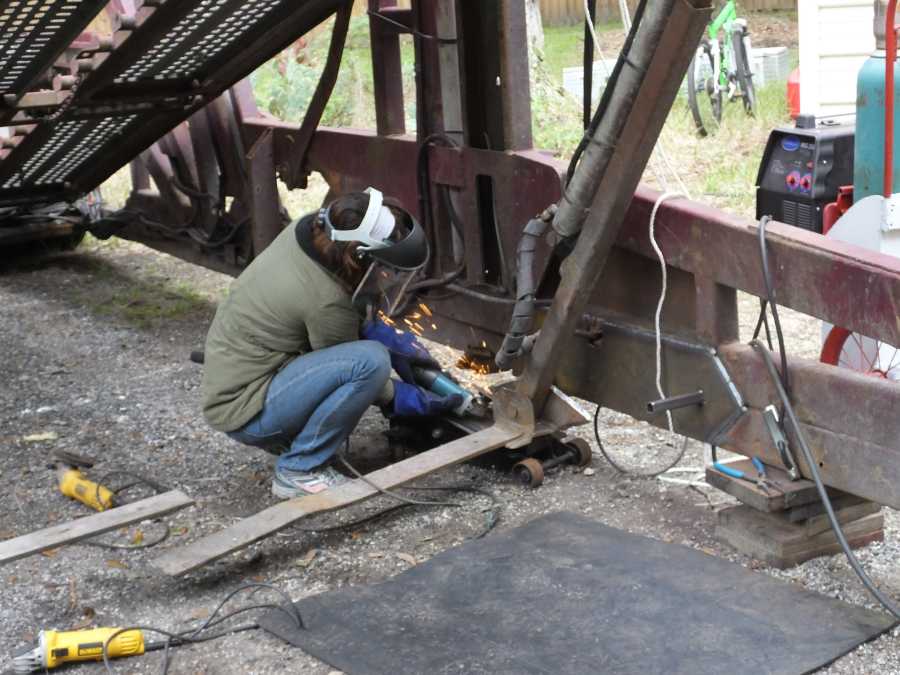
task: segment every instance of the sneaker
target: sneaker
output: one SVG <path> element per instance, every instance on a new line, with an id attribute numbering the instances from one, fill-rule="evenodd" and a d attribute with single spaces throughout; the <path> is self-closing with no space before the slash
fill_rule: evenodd
<path id="1" fill-rule="evenodd" d="M 330 488 L 346 483 L 349 479 L 329 466 L 320 468 L 307 472 L 276 468 L 272 484 L 272 492 L 277 498 L 287 499 L 318 494 Z"/>

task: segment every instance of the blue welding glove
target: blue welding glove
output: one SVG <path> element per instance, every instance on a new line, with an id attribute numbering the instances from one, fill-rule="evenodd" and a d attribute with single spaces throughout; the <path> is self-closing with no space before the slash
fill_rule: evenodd
<path id="1" fill-rule="evenodd" d="M 443 397 L 416 385 L 394 380 L 394 396 L 392 408 L 392 416 L 406 417 L 419 416 L 432 416 L 447 412 L 462 405 L 463 401 L 462 396 L 458 394 L 453 394 Z"/>
<path id="2" fill-rule="evenodd" d="M 414 384 L 413 367 L 441 370 L 440 364 L 434 359 L 423 345 L 410 333 L 397 330 L 377 318 L 363 324 L 361 335 L 364 339 L 377 341 L 384 345 L 390 353 L 392 367 L 405 383 Z"/>

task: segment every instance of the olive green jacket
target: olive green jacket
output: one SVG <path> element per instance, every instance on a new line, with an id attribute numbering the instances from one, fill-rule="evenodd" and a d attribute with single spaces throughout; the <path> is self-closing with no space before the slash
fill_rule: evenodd
<path id="1" fill-rule="evenodd" d="M 361 317 L 351 303 L 350 294 L 340 282 L 303 251 L 295 234 L 299 221 L 285 229 L 241 274 L 232 284 L 228 295 L 219 305 L 206 339 L 204 372 L 202 382 L 203 412 L 210 425 L 220 431 L 233 431 L 242 427 L 262 410 L 269 384 L 277 372 L 295 357 L 306 352 L 358 339 Z"/>

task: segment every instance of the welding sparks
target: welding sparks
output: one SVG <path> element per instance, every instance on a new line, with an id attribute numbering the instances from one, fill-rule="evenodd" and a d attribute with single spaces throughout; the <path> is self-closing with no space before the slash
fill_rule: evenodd
<path id="1" fill-rule="evenodd" d="M 486 375 L 491 373 L 491 367 L 486 363 L 479 363 L 478 361 L 472 360 L 469 356 L 464 354 L 457 362 L 456 365 L 459 368 L 469 370 L 480 375 Z"/>
<path id="2" fill-rule="evenodd" d="M 421 335 L 421 334 L 424 330 L 424 328 L 417 322 L 415 323 L 414 323 L 412 327 L 417 333 Z"/>
<path id="3" fill-rule="evenodd" d="M 433 330 L 437 330 L 437 328 L 436 324 L 432 323 L 431 322 L 431 327 Z"/>
<path id="4" fill-rule="evenodd" d="M 433 314 L 429 307 L 423 303 L 419 303 L 418 307 L 420 308 L 424 315 L 430 318 L 434 315 Z"/>

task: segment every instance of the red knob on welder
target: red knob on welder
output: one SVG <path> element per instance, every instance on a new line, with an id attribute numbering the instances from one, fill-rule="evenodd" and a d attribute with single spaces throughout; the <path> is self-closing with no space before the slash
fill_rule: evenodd
<path id="1" fill-rule="evenodd" d="M 786 182 L 790 190 L 792 191 L 796 190 L 800 181 L 800 175 L 798 171 L 793 171 L 786 176 Z"/>
<path id="2" fill-rule="evenodd" d="M 812 182 L 812 178 L 811 174 L 805 174 L 800 180 L 800 186 L 801 190 L 805 192 L 809 192 L 811 188 Z"/>

